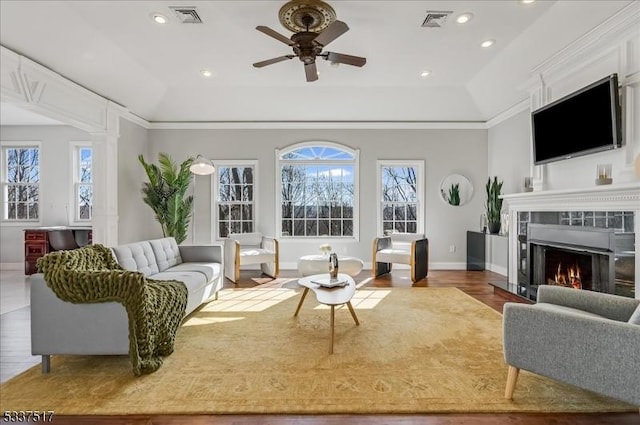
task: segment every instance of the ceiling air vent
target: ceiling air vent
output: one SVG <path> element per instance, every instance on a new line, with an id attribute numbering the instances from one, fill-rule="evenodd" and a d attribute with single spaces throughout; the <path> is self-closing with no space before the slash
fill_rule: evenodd
<path id="1" fill-rule="evenodd" d="M 433 28 L 439 28 L 443 26 L 448 16 L 454 12 L 450 11 L 437 11 L 427 10 L 427 15 L 422 24 L 422 27 Z"/>
<path id="2" fill-rule="evenodd" d="M 182 23 L 202 23 L 202 20 L 196 10 L 196 7 L 192 6 L 170 6 L 169 8 L 174 11 L 176 15 Z"/>

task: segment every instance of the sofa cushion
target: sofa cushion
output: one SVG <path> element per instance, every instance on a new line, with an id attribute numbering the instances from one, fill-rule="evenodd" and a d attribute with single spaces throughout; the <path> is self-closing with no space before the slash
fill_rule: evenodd
<path id="1" fill-rule="evenodd" d="M 251 247 L 253 248 L 241 248 L 240 253 L 240 264 L 243 265 L 259 264 L 273 262 L 275 261 L 275 252 L 266 249 Z"/>
<path id="2" fill-rule="evenodd" d="M 549 311 L 575 314 L 589 317 L 598 318 L 606 318 L 603 316 L 597 315 L 597 314 L 565 306 L 553 304 L 549 303 L 539 302 L 535 304 L 535 308 L 543 309 Z"/>
<path id="3" fill-rule="evenodd" d="M 198 272 L 203 274 L 206 278 L 207 283 L 212 281 L 220 276 L 221 270 L 221 265 L 218 263 L 194 262 L 186 262 L 176 265 L 164 271 L 167 272 Z"/>
<path id="4" fill-rule="evenodd" d="M 376 253 L 375 258 L 376 262 L 385 263 L 391 263 L 410 264 L 411 258 L 409 250 L 403 250 L 387 248 L 381 250 Z"/>
<path id="5" fill-rule="evenodd" d="M 131 271 L 137 271 L 143 273 L 146 277 L 159 272 L 160 271 L 156 261 L 156 257 L 149 241 L 142 241 L 113 247 L 112 250 L 119 265 L 125 269 Z"/>
<path id="6" fill-rule="evenodd" d="M 636 308 L 629 320 L 628 323 L 634 324 L 636 325 L 640 325 L 640 303 Z"/>
<path id="7" fill-rule="evenodd" d="M 169 237 L 165 238 L 157 239 L 149 241 L 155 255 L 158 266 L 160 272 L 164 271 L 173 266 L 182 263 L 182 261 L 177 243 L 173 237 Z"/>
<path id="8" fill-rule="evenodd" d="M 165 271 L 149 277 L 151 279 L 156 280 L 174 280 L 182 282 L 185 286 L 187 290 L 187 301 L 185 310 L 185 314 L 189 314 L 202 303 L 202 298 L 201 294 L 208 283 L 205 274 L 195 271 Z"/>

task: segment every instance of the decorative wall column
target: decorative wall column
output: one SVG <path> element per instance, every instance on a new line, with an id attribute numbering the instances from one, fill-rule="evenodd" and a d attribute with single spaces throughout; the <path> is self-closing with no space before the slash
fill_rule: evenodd
<path id="1" fill-rule="evenodd" d="M 118 242 L 118 149 L 119 127 L 119 113 L 110 104 L 106 111 L 106 130 L 102 132 L 92 132 L 91 137 L 93 152 L 92 170 L 93 174 L 93 212 L 92 216 L 93 236 L 93 243 L 98 243 L 107 246 L 116 246 Z"/>

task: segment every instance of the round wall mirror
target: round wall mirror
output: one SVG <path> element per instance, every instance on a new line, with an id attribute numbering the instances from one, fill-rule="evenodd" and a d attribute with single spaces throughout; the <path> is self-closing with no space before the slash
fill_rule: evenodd
<path id="1" fill-rule="evenodd" d="M 465 204 L 470 201 L 473 195 L 473 186 L 470 180 L 465 176 L 458 174 L 451 174 L 443 179 L 440 186 L 440 191 L 442 199 L 448 204 L 454 206 L 460 206 Z"/>

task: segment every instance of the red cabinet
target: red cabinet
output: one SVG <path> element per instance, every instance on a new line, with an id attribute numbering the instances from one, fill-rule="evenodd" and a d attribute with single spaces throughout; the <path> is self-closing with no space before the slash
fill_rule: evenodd
<path id="1" fill-rule="evenodd" d="M 39 258 L 54 250 L 50 246 L 48 235 L 48 232 L 54 228 L 42 227 L 44 228 L 39 228 L 25 229 L 24 242 L 25 274 L 30 275 L 37 272 L 37 268 L 36 263 Z M 83 232 L 86 236 L 84 237 L 76 237 L 76 240 L 86 240 L 90 245 L 92 242 L 92 233 L 91 228 L 77 228 L 69 227 L 74 232 L 74 236 L 80 236 L 75 233 Z M 54 229 L 60 229 L 59 227 Z"/>

